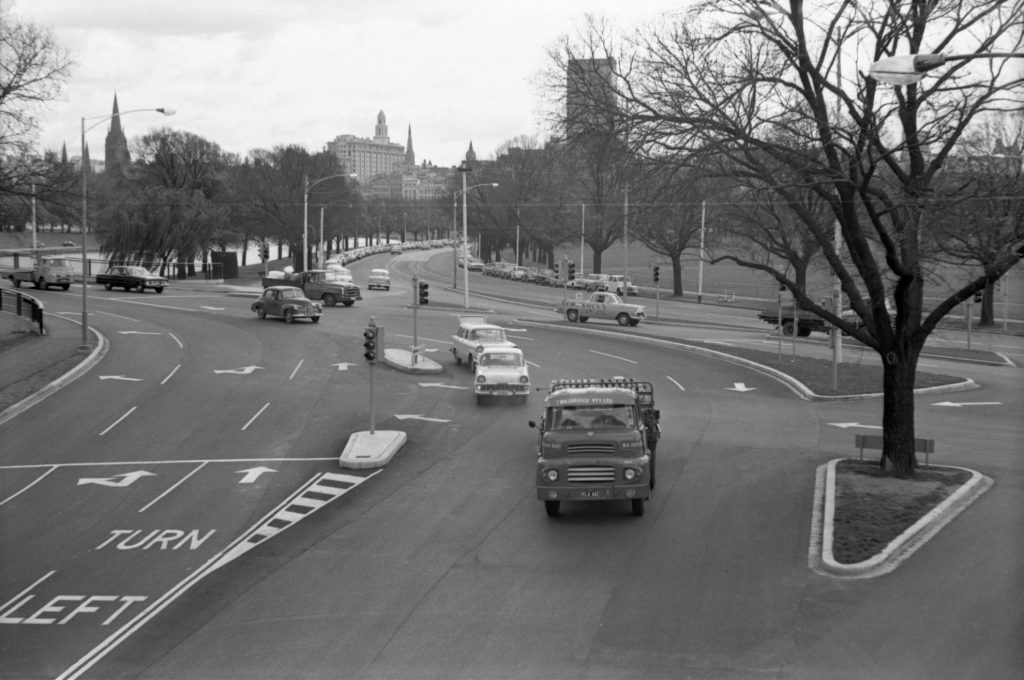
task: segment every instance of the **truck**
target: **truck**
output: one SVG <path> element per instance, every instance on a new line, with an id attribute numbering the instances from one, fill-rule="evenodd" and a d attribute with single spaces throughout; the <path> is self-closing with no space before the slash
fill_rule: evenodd
<path id="1" fill-rule="evenodd" d="M 609 292 L 594 292 L 587 298 L 583 298 L 581 293 L 576 293 L 575 298 L 565 298 L 555 307 L 554 311 L 565 316 L 569 322 L 585 322 L 591 318 L 615 320 L 622 326 L 635 326 L 647 318 L 645 305 L 636 304 L 623 302 L 617 294 Z"/>
<path id="2" fill-rule="evenodd" d="M 20 287 L 23 282 L 32 283 L 37 288 L 46 289 L 52 286 L 57 286 L 64 290 L 68 290 L 73 279 L 74 273 L 69 260 L 62 256 L 50 256 L 38 255 L 33 258 L 35 263 L 30 267 L 12 269 L 5 274 L 11 281 L 15 287 Z"/>
<path id="3" fill-rule="evenodd" d="M 531 420 L 529 426 L 538 430 L 536 477 L 537 498 L 544 502 L 546 514 L 551 518 L 559 515 L 562 501 L 630 501 L 633 515 L 642 516 L 655 485 L 656 450 L 660 435 L 660 412 L 655 408 L 653 383 L 618 376 L 606 378 L 557 379 L 552 382 L 545 398 L 544 411 L 539 423 Z"/>
<path id="4" fill-rule="evenodd" d="M 814 331 L 826 333 L 830 331 L 831 325 L 823 319 L 807 309 L 800 309 L 799 315 L 794 314 L 795 307 L 791 304 L 781 306 L 781 313 L 778 307 L 765 309 L 758 314 L 758 319 L 776 327 L 781 326 L 784 335 L 792 336 L 796 327 L 799 337 L 807 337 Z"/>
<path id="5" fill-rule="evenodd" d="M 353 283 L 350 275 L 340 271 L 325 269 L 301 272 L 273 271 L 260 278 L 264 289 L 274 286 L 288 285 L 300 288 L 310 300 L 321 300 L 325 306 L 332 307 L 340 303 L 348 308 L 362 298 L 359 286 Z"/>

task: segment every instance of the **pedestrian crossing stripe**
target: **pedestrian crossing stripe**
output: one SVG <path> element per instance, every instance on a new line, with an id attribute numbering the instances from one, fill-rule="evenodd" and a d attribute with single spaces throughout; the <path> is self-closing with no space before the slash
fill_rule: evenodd
<path id="1" fill-rule="evenodd" d="M 243 537 L 237 541 L 218 559 L 213 568 L 219 568 L 294 525 L 301 520 L 365 482 L 381 470 L 367 476 L 360 476 L 337 473 L 323 473 L 315 477 L 269 514 Z"/>

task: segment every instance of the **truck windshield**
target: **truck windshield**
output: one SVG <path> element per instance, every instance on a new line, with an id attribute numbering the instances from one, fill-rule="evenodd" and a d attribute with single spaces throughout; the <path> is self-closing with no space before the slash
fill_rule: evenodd
<path id="1" fill-rule="evenodd" d="M 595 429 L 634 428 L 633 410 L 630 405 L 623 404 L 597 407 L 591 406 L 558 406 L 548 408 L 547 419 L 553 429 Z"/>

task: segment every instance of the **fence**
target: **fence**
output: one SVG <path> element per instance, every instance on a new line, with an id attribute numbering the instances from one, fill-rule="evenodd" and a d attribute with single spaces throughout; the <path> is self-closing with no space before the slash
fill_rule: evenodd
<path id="1" fill-rule="evenodd" d="M 14 313 L 17 317 L 27 320 L 37 327 L 39 335 L 45 335 L 43 304 L 33 297 L 22 293 L 5 288 L 0 288 L 0 313 Z"/>

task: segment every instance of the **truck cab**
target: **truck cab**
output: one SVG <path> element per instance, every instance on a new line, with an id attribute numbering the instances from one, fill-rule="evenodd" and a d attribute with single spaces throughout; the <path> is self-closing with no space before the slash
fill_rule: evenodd
<path id="1" fill-rule="evenodd" d="M 530 426 L 538 429 L 536 484 L 538 499 L 544 501 L 546 513 L 551 517 L 559 515 L 562 501 L 603 501 L 630 500 L 633 515 L 642 516 L 655 484 L 655 453 L 660 434 L 660 414 L 654 407 L 652 383 L 616 377 L 603 379 L 563 379 L 552 382 L 540 423 L 530 421 Z"/>

